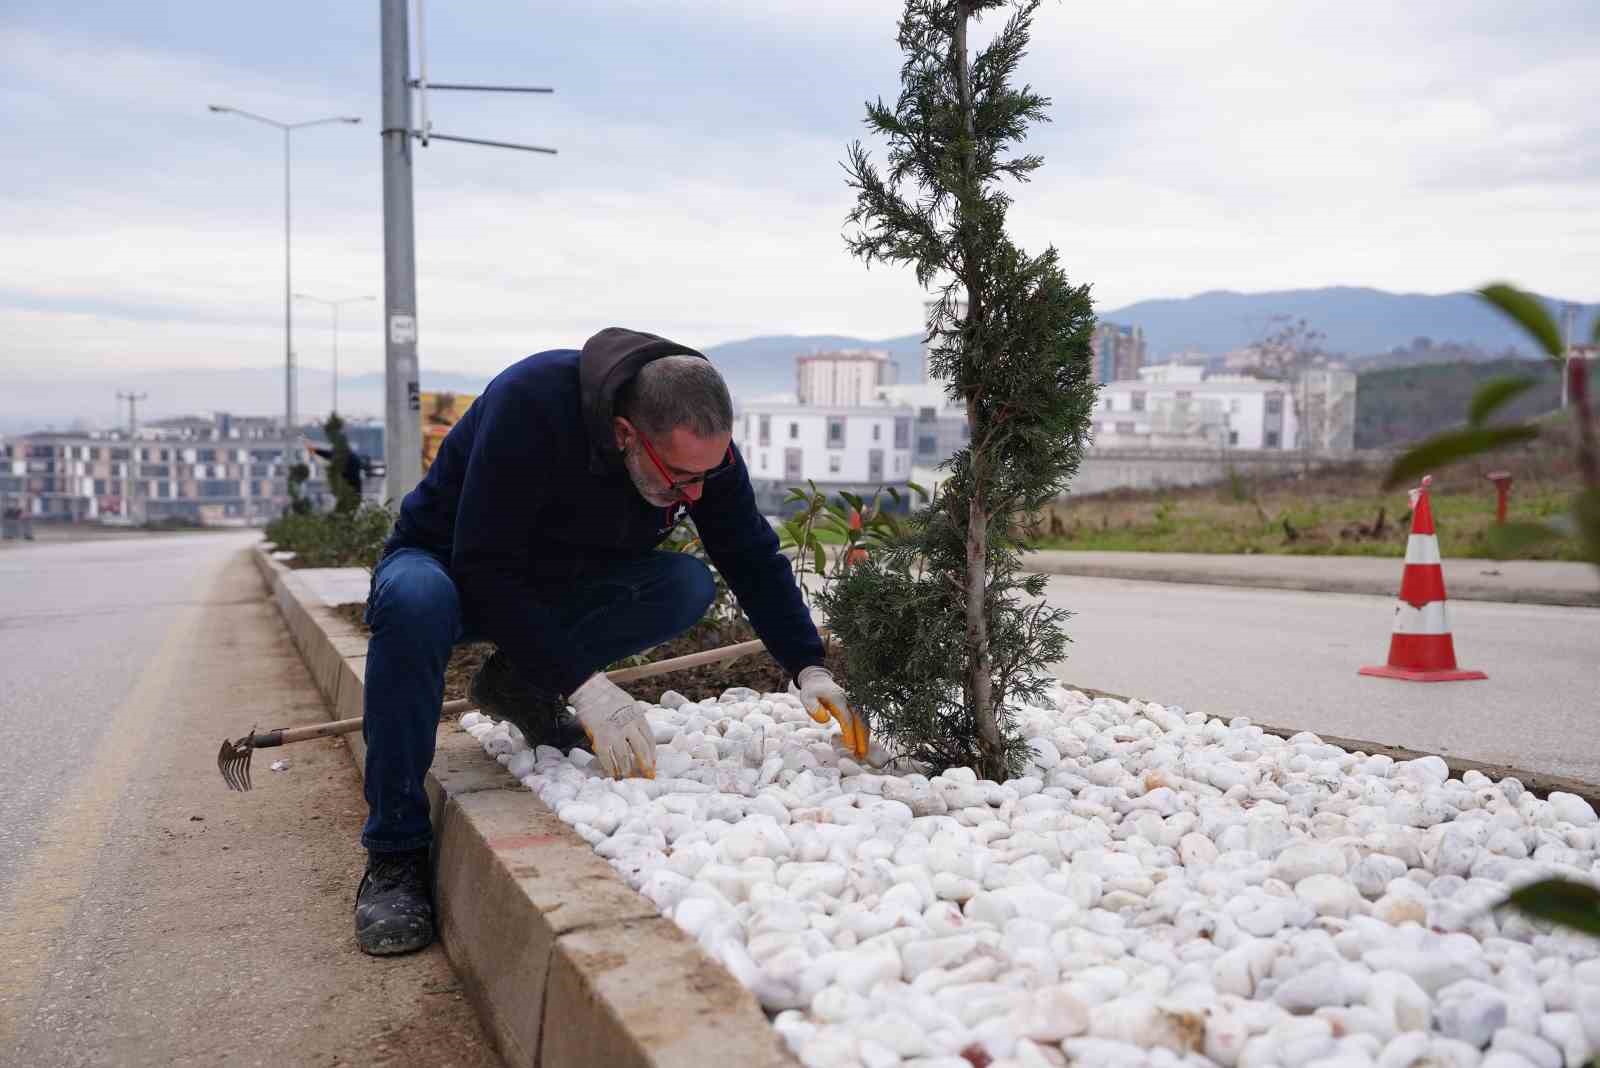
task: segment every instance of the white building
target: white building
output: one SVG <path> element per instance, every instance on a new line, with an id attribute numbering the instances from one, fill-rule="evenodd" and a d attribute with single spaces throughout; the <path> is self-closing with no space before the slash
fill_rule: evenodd
<path id="1" fill-rule="evenodd" d="M 1317 368 L 1303 370 L 1292 385 L 1299 427 L 1298 444 L 1300 448 L 1321 451 L 1347 451 L 1354 450 L 1358 379 L 1356 373 L 1340 368 Z"/>
<path id="2" fill-rule="evenodd" d="M 811 354 L 796 357 L 797 395 L 802 404 L 826 406 L 856 406 L 874 403 L 877 389 L 893 383 L 894 369 L 887 352 L 871 350 Z"/>
<path id="3" fill-rule="evenodd" d="M 1292 389 L 1288 383 L 1237 376 L 1207 376 L 1201 367 L 1180 365 L 1160 365 L 1140 369 L 1139 381 L 1111 382 L 1101 387 L 1093 425 L 1095 445 L 1106 447 L 1232 447 L 1244 449 L 1293 449 L 1298 444 L 1298 426 Z"/>
<path id="4" fill-rule="evenodd" d="M 20 508 L 34 518 L 65 521 L 118 520 L 180 520 L 209 525 L 261 524 L 281 514 L 287 504 L 288 465 L 302 457 L 298 435 L 286 443 L 277 420 L 265 417 L 241 417 L 220 413 L 213 417 L 191 417 L 153 421 L 140 428 L 135 440 L 122 430 L 90 433 L 38 432 L 0 440 L 0 508 Z M 305 492 L 316 502 L 328 496 L 321 464 L 315 464 Z"/>
<path id="5" fill-rule="evenodd" d="M 866 495 L 885 485 L 904 486 L 912 477 L 912 411 L 909 407 L 880 405 L 874 407 L 756 402 L 743 406 L 735 431 L 762 511 L 776 513 L 788 488 L 815 480 L 820 491 L 832 494 L 843 488 Z"/>

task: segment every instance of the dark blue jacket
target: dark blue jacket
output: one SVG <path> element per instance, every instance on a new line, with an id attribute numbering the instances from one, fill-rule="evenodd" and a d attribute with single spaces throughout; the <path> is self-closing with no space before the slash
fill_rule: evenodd
<path id="1" fill-rule="evenodd" d="M 405 497 L 390 545 L 421 547 L 447 560 L 469 624 L 505 652 L 528 676 L 568 695 L 595 669 L 560 626 L 552 605 L 540 595 L 583 564 L 640 556 L 656 547 L 675 526 L 675 510 L 656 507 L 641 498 L 622 464 L 610 427 L 616 392 L 648 360 L 676 353 L 700 354 L 651 335 L 612 328 L 597 335 L 581 350 L 553 350 L 526 357 L 497 376 L 450 431 L 426 477 Z M 706 482 L 702 497 L 686 509 L 709 556 L 770 652 L 790 675 L 823 661 L 822 644 L 773 529 L 757 509 L 742 455 L 735 449 L 735 469 Z"/>

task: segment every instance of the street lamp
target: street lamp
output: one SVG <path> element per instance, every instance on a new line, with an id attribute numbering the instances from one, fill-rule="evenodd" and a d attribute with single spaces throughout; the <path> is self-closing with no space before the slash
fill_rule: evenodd
<path id="1" fill-rule="evenodd" d="M 285 411 L 286 415 L 285 436 L 286 443 L 293 439 L 296 418 L 292 338 L 290 187 L 290 134 L 297 129 L 332 123 L 358 124 L 361 120 L 356 116 L 333 116 L 295 123 L 287 123 L 232 107 L 213 105 L 208 106 L 212 112 L 232 114 L 277 128 L 283 132 L 284 159 L 285 292 Z"/>
<path id="2" fill-rule="evenodd" d="M 341 305 L 374 301 L 376 297 L 368 295 L 345 298 L 338 300 L 330 300 L 303 293 L 293 293 L 294 297 L 328 306 L 332 312 L 333 347 L 332 352 L 333 363 L 332 402 L 331 411 L 337 415 L 338 373 L 338 350 L 339 312 Z"/>

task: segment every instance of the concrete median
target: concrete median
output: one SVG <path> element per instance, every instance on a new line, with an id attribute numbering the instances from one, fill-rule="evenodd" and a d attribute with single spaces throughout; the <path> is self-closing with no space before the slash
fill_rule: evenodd
<path id="1" fill-rule="evenodd" d="M 796 1066 L 752 995 L 647 900 L 628 887 L 604 859 L 482 750 L 472 737 L 444 725 L 427 783 L 436 834 L 436 885 L 442 941 L 486 1028 L 509 1065 L 572 1068 L 600 1065 L 698 1068 L 714 1060 L 742 1066 Z M 252 554 L 334 719 L 361 715 L 366 641 L 318 600 L 307 585 L 263 548 Z M 358 770 L 363 767 L 365 746 L 359 733 L 344 735 Z"/>

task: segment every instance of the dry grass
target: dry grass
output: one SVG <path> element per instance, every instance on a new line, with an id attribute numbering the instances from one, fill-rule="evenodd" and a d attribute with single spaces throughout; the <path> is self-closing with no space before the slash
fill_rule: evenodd
<path id="1" fill-rule="evenodd" d="M 1111 493 L 1068 500 L 1042 515 L 1034 547 L 1047 549 L 1227 553 L 1332 554 L 1403 557 L 1411 514 L 1405 490 L 1381 493 L 1382 469 L 1353 466 L 1261 480 L 1236 476 L 1220 485 Z M 1485 475 L 1492 470 L 1510 470 L 1514 478 L 1508 517 L 1513 520 L 1546 520 L 1566 514 L 1579 480 L 1563 435 L 1556 429 L 1542 440 L 1438 472 L 1432 487 L 1432 504 L 1442 550 L 1446 556 L 1497 557 L 1485 534 L 1494 523 L 1496 494 Z M 1518 558 L 1580 560 L 1575 541 L 1559 538 L 1519 550 Z"/>

